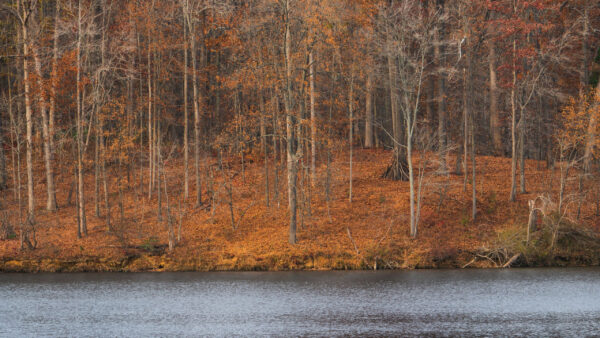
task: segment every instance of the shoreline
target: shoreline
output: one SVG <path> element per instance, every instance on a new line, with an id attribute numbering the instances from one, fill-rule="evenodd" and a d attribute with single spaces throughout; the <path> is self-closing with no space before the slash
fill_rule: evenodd
<path id="1" fill-rule="evenodd" d="M 411 264 L 405 262 L 401 264 L 368 265 L 359 260 L 343 260 L 339 258 L 330 258 L 318 257 L 314 259 L 280 262 L 276 265 L 267 265 L 263 263 L 249 264 L 243 260 L 229 263 L 215 263 L 190 260 L 181 260 L 165 255 L 159 256 L 142 255 L 110 259 L 98 257 L 81 257 L 77 259 L 60 260 L 49 258 L 33 258 L 29 259 L 15 258 L 0 258 L 0 273 L 88 273 L 109 272 L 113 273 L 142 272 L 250 272 L 316 271 L 366 271 L 381 270 L 392 271 L 452 269 L 452 270 L 473 269 L 538 268 L 553 268 L 570 267 L 575 268 L 600 267 L 599 257 L 579 256 L 556 256 L 552 260 L 540 261 L 517 259 L 510 267 L 495 266 L 490 262 L 481 260 L 469 263 L 459 257 L 449 258 L 441 262 L 429 261 Z"/>

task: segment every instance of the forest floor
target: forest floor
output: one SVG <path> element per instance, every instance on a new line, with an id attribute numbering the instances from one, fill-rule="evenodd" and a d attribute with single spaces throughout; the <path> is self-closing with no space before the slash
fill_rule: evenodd
<path id="1" fill-rule="evenodd" d="M 212 212 L 206 158 L 202 162 L 203 207 L 195 208 L 193 166 L 190 160 L 190 198 L 183 204 L 183 170 L 181 160 L 176 159 L 167 164 L 168 195 L 175 235 L 181 223 L 181 238 L 172 251 L 168 250 L 167 197 L 162 195 L 163 216 L 160 222 L 157 215 L 158 203 L 156 191 L 148 200 L 148 168 L 144 169 L 144 192 L 140 194 L 138 168 L 131 172 L 129 187 L 122 193 L 123 211 L 121 216 L 116 168 L 108 169 L 112 220 L 111 231 L 107 231 L 102 185 L 100 185 L 100 217 L 95 216 L 94 173 L 91 169 L 85 177 L 88 235 L 79 240 L 77 233 L 76 206 L 67 199 L 73 183 L 72 167 L 57 172 L 57 194 L 59 209 L 56 213 L 45 211 L 45 187 L 42 164 L 36 168 L 36 232 L 37 248 L 20 250 L 18 218 L 19 208 L 12 191 L 5 191 L 1 200 L 4 225 L 11 224 L 15 232 L 0 242 L 0 271 L 197 271 L 264 270 L 391 269 L 483 267 L 500 267 L 517 252 L 516 266 L 552 266 L 599 265 L 600 252 L 595 244 L 588 247 L 577 242 L 536 250 L 524 245 L 528 215 L 528 201 L 543 194 L 556 195 L 560 180 L 560 169 L 548 170 L 545 163 L 530 160 L 526 162 L 526 193 L 518 195 L 516 203 L 509 202 L 510 184 L 510 158 L 477 156 L 477 220 L 471 219 L 472 189 L 470 175 L 464 191 L 464 176 L 459 174 L 435 175 L 433 166 L 425 171 L 422 203 L 417 238 L 409 237 L 409 184 L 380 178 L 392 158 L 390 151 L 356 149 L 354 155 L 353 178 L 353 201 L 349 203 L 349 166 L 347 153 L 337 153 L 331 167 L 331 199 L 327 204 L 325 192 L 327 174 L 323 160 L 318 163 L 316 183 L 310 188 L 299 189 L 298 244 L 288 245 L 288 222 L 285 165 L 279 167 L 279 196 L 274 192 L 273 165 L 269 165 L 270 206 L 266 204 L 264 161 L 258 157 L 255 163 L 249 155 L 245 160 L 243 175 L 239 158 L 231 159 L 228 165 L 237 173 L 229 182 L 212 162 L 216 206 Z M 582 204 L 578 225 L 593 232 L 594 241 L 600 228 L 600 218 L 596 216 L 595 194 L 591 192 Z M 569 179 L 567 193 L 578 190 L 578 180 Z M 449 156 L 449 168 L 455 168 L 455 156 Z M 127 174 L 122 174 L 121 185 L 127 185 Z M 232 209 L 235 220 L 232 227 L 231 213 Z M 413 161 L 418 167 L 418 155 Z"/>

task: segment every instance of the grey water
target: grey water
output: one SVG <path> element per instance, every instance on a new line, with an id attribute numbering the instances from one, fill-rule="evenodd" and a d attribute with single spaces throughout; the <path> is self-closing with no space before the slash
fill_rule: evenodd
<path id="1" fill-rule="evenodd" d="M 581 269 L 443 270 L 376 272 L 283 272 L 95 274 L 0 274 L 0 337 L 21 337 L 68 336 L 72 337 L 215 336 L 440 336 L 600 336 L 600 268 Z"/>

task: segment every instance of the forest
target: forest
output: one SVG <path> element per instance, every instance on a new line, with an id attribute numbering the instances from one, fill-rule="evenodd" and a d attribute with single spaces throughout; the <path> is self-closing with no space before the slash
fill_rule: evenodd
<path id="1" fill-rule="evenodd" d="M 96 271 L 370 269 L 600 265 L 600 1 L 591 0 L 0 0 L 0 271 Z"/>

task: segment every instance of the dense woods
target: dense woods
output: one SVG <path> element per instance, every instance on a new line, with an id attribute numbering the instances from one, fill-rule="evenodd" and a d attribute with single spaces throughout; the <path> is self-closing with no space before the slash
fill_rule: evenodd
<path id="1" fill-rule="evenodd" d="M 260 245 L 263 253 L 285 250 L 292 256 L 318 255 L 322 248 L 350 256 L 362 267 L 398 267 L 391 257 L 463 255 L 497 265 L 510 264 L 531 252 L 530 242 L 552 254 L 566 236 L 582 247 L 599 248 L 600 178 L 599 146 L 600 90 L 600 4 L 595 0 L 412 0 L 252 0 L 248 1 L 178 0 L 0 0 L 0 237 L 3 257 L 79 255 L 101 256 L 153 250 L 197 256 L 218 250 L 220 257 L 241 255 L 219 241 L 234 241 L 243 247 Z M 454 249 L 440 254 L 434 243 L 441 239 Z M 500 231 L 513 241 L 490 244 Z M 462 243 L 454 248 L 452 238 Z"/>

